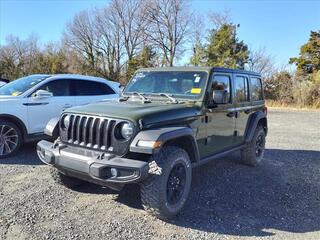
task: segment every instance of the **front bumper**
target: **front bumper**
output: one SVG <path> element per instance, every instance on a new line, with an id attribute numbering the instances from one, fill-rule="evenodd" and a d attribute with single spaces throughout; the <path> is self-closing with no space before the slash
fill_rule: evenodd
<path id="1" fill-rule="evenodd" d="M 64 174 L 113 188 L 119 188 L 114 186 L 140 182 L 148 176 L 149 167 L 147 162 L 113 156 L 105 155 L 102 153 L 76 147 L 73 147 L 62 144 L 54 144 L 48 141 L 42 140 L 37 145 L 37 152 L 41 161 L 58 169 Z"/>

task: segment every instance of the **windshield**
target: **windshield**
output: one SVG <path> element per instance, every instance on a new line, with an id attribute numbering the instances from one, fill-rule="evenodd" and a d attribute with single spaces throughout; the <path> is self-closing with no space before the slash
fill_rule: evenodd
<path id="1" fill-rule="evenodd" d="M 24 77 L 11 82 L 5 85 L 0 88 L 0 95 L 4 95 L 9 96 L 7 95 L 14 96 L 18 96 L 20 95 L 31 88 L 39 83 L 48 77 L 49 76 L 31 75 L 33 76 Z"/>
<path id="2" fill-rule="evenodd" d="M 129 83 L 124 91 L 124 94 L 142 93 L 151 95 L 154 94 L 158 95 L 161 93 L 169 94 L 175 97 L 196 99 L 200 97 L 205 89 L 205 85 L 207 78 L 207 72 L 189 71 L 162 71 L 156 72 L 152 71 L 150 72 L 139 72 L 135 74 Z"/>

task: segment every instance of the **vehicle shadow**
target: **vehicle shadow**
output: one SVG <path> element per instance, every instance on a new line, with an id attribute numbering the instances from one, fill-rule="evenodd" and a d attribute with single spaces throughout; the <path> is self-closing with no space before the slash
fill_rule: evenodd
<path id="1" fill-rule="evenodd" d="M 8 158 L 0 159 L 0 165 L 3 164 L 22 165 L 44 165 L 38 157 L 36 151 L 36 142 L 32 142 L 30 143 L 23 144 L 23 145 L 17 154 L 17 155 Z"/>
<path id="2" fill-rule="evenodd" d="M 300 233 L 320 231 L 320 151 L 291 150 L 267 149 L 263 163 L 255 168 L 238 164 L 239 154 L 237 153 L 198 168 L 194 170 L 192 189 L 184 210 L 170 223 L 182 227 L 196 229 L 202 231 L 241 236 L 268 236 L 273 235 L 272 230 Z M 122 191 L 114 200 L 135 208 L 142 208 L 139 196 L 139 186 L 132 189 Z"/>

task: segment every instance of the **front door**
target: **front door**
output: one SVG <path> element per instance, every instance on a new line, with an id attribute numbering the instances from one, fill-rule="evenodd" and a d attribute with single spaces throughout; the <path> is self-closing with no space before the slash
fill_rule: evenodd
<path id="1" fill-rule="evenodd" d="M 29 128 L 30 133 L 42 133 L 45 127 L 49 120 L 55 117 L 59 117 L 63 110 L 64 110 L 75 105 L 75 97 L 70 95 L 70 87 L 69 80 L 64 80 L 60 79 L 58 80 L 54 80 L 50 82 L 46 83 L 37 89 L 32 95 L 27 98 L 27 102 L 23 104 L 26 105 L 28 109 L 28 122 Z M 53 97 L 39 98 L 35 97 L 34 93 L 40 89 L 45 90 L 52 93 Z"/>
<path id="2" fill-rule="evenodd" d="M 206 108 L 205 120 L 207 127 L 207 137 L 205 145 L 206 150 L 201 157 L 205 157 L 228 149 L 235 145 L 234 137 L 235 123 L 234 107 L 232 103 L 231 85 L 232 75 L 228 74 L 217 73 L 212 76 L 211 82 L 209 85 L 209 93 L 211 97 L 213 90 L 223 90 L 227 91 L 228 97 L 228 102 L 225 104 L 218 104 L 213 108 Z"/>

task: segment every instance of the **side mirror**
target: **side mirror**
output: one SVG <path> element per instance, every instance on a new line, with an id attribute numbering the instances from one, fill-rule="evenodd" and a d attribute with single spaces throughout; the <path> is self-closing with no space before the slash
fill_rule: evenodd
<path id="1" fill-rule="evenodd" d="M 212 99 L 214 104 L 224 104 L 228 103 L 228 91 L 224 90 L 213 90 L 212 95 Z"/>
<path id="2" fill-rule="evenodd" d="M 45 90 L 37 90 L 39 91 L 35 92 L 34 97 L 39 99 L 52 97 L 53 95 L 53 94 Z"/>

